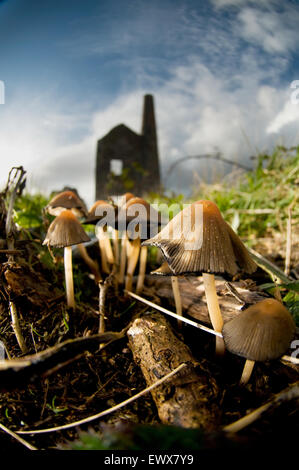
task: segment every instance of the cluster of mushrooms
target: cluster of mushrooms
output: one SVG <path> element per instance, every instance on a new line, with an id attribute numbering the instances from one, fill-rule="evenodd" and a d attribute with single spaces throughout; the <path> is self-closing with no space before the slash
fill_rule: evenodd
<path id="1" fill-rule="evenodd" d="M 246 359 L 240 382 L 244 385 L 249 381 L 255 361 L 264 361 L 276 359 L 282 356 L 290 345 L 295 333 L 295 323 L 290 313 L 279 300 L 268 298 L 251 306 L 224 324 L 216 292 L 215 275 L 232 278 L 237 274 L 252 274 L 257 268 L 247 249 L 239 237 L 225 221 L 215 203 L 208 200 L 202 200 L 192 203 L 180 212 L 168 223 L 164 224 L 160 213 L 156 213 L 155 221 L 157 232 L 152 238 L 146 239 L 140 234 L 148 233 L 151 222 L 151 215 L 155 211 L 148 202 L 130 193 L 123 195 L 117 205 L 101 200 L 96 202 L 88 211 L 79 197 L 73 191 L 64 191 L 53 198 L 45 209 L 56 217 L 50 225 L 43 244 L 64 248 L 64 260 L 67 303 L 69 307 L 75 308 L 72 268 L 72 245 L 77 245 L 82 257 L 90 269 L 97 283 L 101 282 L 103 273 L 109 274 L 113 266 L 117 266 L 117 281 L 125 286 L 125 292 L 133 290 L 133 276 L 139 260 L 139 269 L 136 287 L 136 292 L 142 292 L 145 276 L 148 245 L 158 247 L 164 259 L 163 265 L 150 274 L 171 276 L 172 285 L 177 315 L 182 316 L 182 308 L 178 280 L 179 276 L 195 275 L 202 276 L 210 319 L 216 335 L 216 355 L 224 355 L 225 349 Z M 83 244 L 90 240 L 80 222 L 81 218 L 85 224 L 95 224 L 101 257 L 101 270 L 95 261 L 90 258 Z M 137 223 L 140 236 L 132 236 L 128 224 L 137 216 L 135 208 L 139 205 L 144 206 L 146 217 Z M 107 225 L 99 223 L 110 210 L 113 214 L 112 243 L 107 235 Z"/>

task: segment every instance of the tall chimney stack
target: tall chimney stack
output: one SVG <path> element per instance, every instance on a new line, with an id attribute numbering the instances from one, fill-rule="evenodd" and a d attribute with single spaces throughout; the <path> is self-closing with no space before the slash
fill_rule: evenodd
<path id="1" fill-rule="evenodd" d="M 160 188 L 160 174 L 159 161 L 158 148 L 156 126 L 155 114 L 154 109 L 154 100 L 152 95 L 148 94 L 144 96 L 143 116 L 142 123 L 142 134 L 144 138 L 145 148 L 145 154 L 147 157 L 144 162 L 145 170 L 148 170 L 153 191 L 158 191 Z M 155 176 L 153 180 L 153 175 Z"/>

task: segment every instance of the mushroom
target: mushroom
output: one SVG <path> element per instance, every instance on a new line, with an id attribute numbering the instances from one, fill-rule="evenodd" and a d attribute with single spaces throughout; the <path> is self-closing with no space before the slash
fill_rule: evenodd
<path id="1" fill-rule="evenodd" d="M 70 190 L 68 190 L 57 194 L 52 198 L 48 204 L 45 209 L 50 215 L 59 216 L 65 209 L 71 210 L 78 219 L 82 218 L 87 216 L 87 211 L 86 207 L 84 203 L 76 193 Z M 77 247 L 80 254 L 82 258 L 87 265 L 90 269 L 95 278 L 95 282 L 98 283 L 101 279 L 101 275 L 97 264 L 89 255 L 84 245 L 85 244 L 78 244 Z"/>
<path id="2" fill-rule="evenodd" d="M 48 213 L 52 215 L 57 216 L 65 209 L 69 209 L 79 218 L 83 217 L 87 215 L 87 210 L 85 205 L 83 202 L 75 192 L 70 190 L 66 190 L 57 194 L 53 197 L 45 208 Z"/>
<path id="3" fill-rule="evenodd" d="M 214 274 L 233 276 L 239 272 L 253 273 L 258 267 L 251 258 L 247 249 L 240 239 L 224 220 L 216 204 L 208 200 L 200 200 L 188 206 L 181 211 L 154 237 L 146 241 L 142 245 L 151 245 L 158 246 L 174 275 L 187 274 L 202 275 L 210 319 L 215 331 L 221 332 L 223 324 L 215 286 Z M 216 354 L 224 354 L 224 343 L 222 338 L 216 336 Z"/>
<path id="4" fill-rule="evenodd" d="M 73 277 L 72 264 L 72 250 L 71 246 L 76 244 L 77 245 L 84 242 L 90 241 L 90 239 L 77 219 L 71 210 L 64 210 L 53 220 L 48 229 L 43 245 L 48 245 L 60 248 L 64 248 L 64 262 L 67 303 L 68 307 L 75 308 Z"/>
<path id="5" fill-rule="evenodd" d="M 118 280 L 122 285 L 124 283 L 125 271 L 126 267 L 127 249 L 127 241 L 128 239 L 126 231 L 124 229 L 121 241 L 121 245 L 120 264 Z M 124 210 L 125 212 L 125 206 L 129 200 L 135 197 L 132 193 L 126 193 L 120 198 L 119 207 L 120 211 Z"/>
<path id="6" fill-rule="evenodd" d="M 148 235 L 148 231 L 161 222 L 161 216 L 147 201 L 139 197 L 135 197 L 129 199 L 125 205 L 124 209 L 128 223 L 127 228 L 128 241 L 127 242 L 127 260 L 128 258 L 127 272 L 125 288 L 129 291 L 132 289 L 132 279 L 139 257 L 139 270 L 136 288 L 136 293 L 140 292 L 143 288 L 146 269 L 147 253 L 147 246 L 141 246 L 141 239 L 146 239 Z"/>
<path id="7" fill-rule="evenodd" d="M 107 235 L 107 222 L 106 218 L 111 218 L 111 226 L 115 221 L 115 210 L 114 206 L 106 201 L 102 200 L 97 200 L 92 206 L 89 211 L 85 223 L 96 224 L 97 226 L 96 233 L 99 243 L 99 247 L 101 255 L 101 259 L 102 269 L 106 274 L 110 274 L 110 269 L 109 264 L 114 264 L 115 260 L 112 249 L 109 237 Z M 101 220 L 104 220 L 103 225 L 101 224 Z"/>
<path id="8" fill-rule="evenodd" d="M 295 323 L 290 313 L 282 303 L 275 299 L 268 298 L 252 305 L 237 316 L 224 324 L 222 331 L 223 337 L 227 350 L 246 359 L 240 382 L 243 385 L 249 381 L 254 365 L 255 361 L 264 361 L 276 359 L 282 356 L 288 348 L 295 333 Z"/>
<path id="9" fill-rule="evenodd" d="M 175 302 L 176 312 L 177 314 L 182 316 L 182 305 L 179 287 L 178 277 L 173 275 L 173 274 L 167 262 L 165 261 L 159 268 L 151 272 L 150 274 L 157 275 L 167 276 L 171 276 L 171 284 Z M 181 327 L 182 324 L 180 320 L 178 320 L 178 325 Z"/>

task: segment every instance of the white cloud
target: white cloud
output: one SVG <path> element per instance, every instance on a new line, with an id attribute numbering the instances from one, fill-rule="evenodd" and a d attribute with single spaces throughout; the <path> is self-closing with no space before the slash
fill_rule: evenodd
<path id="1" fill-rule="evenodd" d="M 296 44 L 294 38 L 297 31 L 298 12 L 284 9 L 280 15 L 268 8 L 266 2 L 235 0 L 213 0 L 218 7 L 236 6 L 235 14 L 224 27 L 221 18 L 216 16 L 207 20 L 194 11 L 181 10 L 180 23 L 182 27 L 175 38 L 176 14 L 172 15 L 171 30 L 162 35 L 168 46 L 177 44 L 182 55 L 171 62 L 164 55 L 140 60 L 138 56 L 128 57 L 131 68 L 130 76 L 136 77 L 137 90 L 120 92 L 105 108 L 95 109 L 81 102 L 74 108 L 56 96 L 43 96 L 33 101 L 15 99 L 0 107 L 0 120 L 1 184 L 5 183 L 7 174 L 12 165 L 24 165 L 29 175 L 29 185 L 47 192 L 68 185 L 77 187 L 88 204 L 93 203 L 95 186 L 94 176 L 96 141 L 117 124 L 123 123 L 139 133 L 141 128 L 141 118 L 144 93 L 152 92 L 155 98 L 160 156 L 164 175 L 172 162 L 185 155 L 196 155 L 219 150 L 227 157 L 244 163 L 253 152 L 272 149 L 281 133 L 284 137 L 286 146 L 296 144 L 297 135 L 293 128 L 299 117 L 299 106 L 291 105 L 284 86 L 280 84 L 281 74 L 286 72 L 289 62 L 288 54 Z M 183 185 L 190 185 L 190 170 L 195 167 L 205 171 L 211 164 L 208 160 L 179 165 L 180 178 L 175 174 L 164 183 L 172 185 L 173 189 L 181 191 Z M 147 29 L 147 38 L 161 28 L 161 22 L 153 29 Z M 158 70 L 167 64 L 167 74 L 161 75 Z M 125 49 L 131 44 L 132 34 L 124 43 Z M 240 44 L 245 38 L 248 47 L 241 48 Z M 264 54 L 257 53 L 257 45 L 263 48 Z M 121 41 L 111 45 L 117 49 Z M 259 4 L 264 10 L 262 16 Z M 142 23 L 138 23 L 141 32 Z M 275 0 L 268 3 L 275 5 Z"/>

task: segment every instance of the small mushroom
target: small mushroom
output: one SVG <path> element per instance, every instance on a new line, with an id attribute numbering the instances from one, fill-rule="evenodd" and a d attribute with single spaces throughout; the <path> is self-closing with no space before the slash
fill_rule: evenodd
<path id="1" fill-rule="evenodd" d="M 176 312 L 178 315 L 182 316 L 182 305 L 179 287 L 178 277 L 173 275 L 173 273 L 166 262 L 165 262 L 158 268 L 150 273 L 154 275 L 171 276 L 171 281 L 172 289 L 174 297 Z M 178 320 L 178 325 L 181 327 L 182 324 L 180 320 Z"/>
<path id="2" fill-rule="evenodd" d="M 295 323 L 290 313 L 282 303 L 275 299 L 265 299 L 251 306 L 234 318 L 225 323 L 222 330 L 223 337 L 227 350 L 235 354 L 246 358 L 246 360 L 241 378 L 240 383 L 244 385 L 249 381 L 254 365 L 255 361 L 264 361 L 276 359 L 282 356 L 288 348 L 295 333 Z"/>
<path id="3" fill-rule="evenodd" d="M 65 277 L 67 301 L 68 307 L 75 308 L 73 277 L 72 264 L 72 245 L 77 245 L 84 242 L 90 241 L 90 239 L 77 219 L 71 210 L 65 210 L 53 220 L 48 229 L 43 245 L 48 245 L 60 248 L 64 248 L 64 261 Z"/>
<path id="4" fill-rule="evenodd" d="M 76 193 L 70 190 L 68 190 L 57 194 L 52 198 L 48 204 L 45 209 L 48 213 L 55 216 L 59 216 L 65 209 L 71 210 L 78 219 L 82 218 L 87 216 L 87 211 L 86 207 L 84 203 Z M 90 257 L 88 253 L 84 244 L 78 244 L 77 247 L 80 254 L 82 258 L 87 265 L 90 269 L 95 278 L 95 282 L 98 283 L 101 279 L 101 277 L 97 263 Z"/>
<path id="5" fill-rule="evenodd" d="M 141 245 L 151 245 L 158 246 L 174 275 L 187 274 L 202 275 L 210 318 L 215 331 L 221 332 L 223 322 L 216 291 L 214 274 L 233 276 L 239 272 L 253 273 L 258 267 L 251 258 L 247 249 L 240 239 L 224 220 L 216 204 L 208 200 L 200 200 L 190 205 L 177 214 L 156 236 L 146 241 Z M 223 338 L 216 336 L 216 353 L 221 355 L 224 351 Z"/>
<path id="6" fill-rule="evenodd" d="M 147 238 L 149 230 L 151 230 L 153 226 L 157 226 L 161 221 L 161 216 L 147 201 L 139 197 L 133 197 L 135 198 L 130 198 L 124 207 L 126 213 L 126 217 L 129 222 L 127 228 L 127 234 L 129 239 L 127 242 L 127 255 L 128 261 L 126 283 L 126 290 L 132 290 L 132 279 L 139 257 L 139 270 L 136 288 L 136 293 L 140 292 L 143 288 L 146 269 L 147 253 L 147 246 L 141 246 L 141 240 Z"/>
<path id="7" fill-rule="evenodd" d="M 87 210 L 85 205 L 83 201 L 79 197 L 76 193 L 70 190 L 66 190 L 57 194 L 53 197 L 45 208 L 48 213 L 52 215 L 57 216 L 65 209 L 69 209 L 79 218 L 83 217 L 87 215 Z"/>

